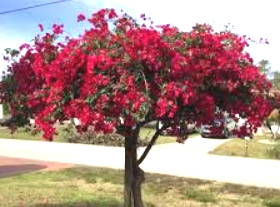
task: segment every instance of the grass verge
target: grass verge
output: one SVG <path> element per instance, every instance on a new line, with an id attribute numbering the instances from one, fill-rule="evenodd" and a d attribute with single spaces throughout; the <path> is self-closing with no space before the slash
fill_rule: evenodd
<path id="1" fill-rule="evenodd" d="M 123 171 L 101 168 L 77 167 L 59 171 L 45 172 L 34 172 L 6 178 L 0 178 L 0 207 L 13 207 L 18 206 L 27 207 L 118 207 L 122 207 L 123 177 Z M 234 207 L 271 207 L 280 206 L 280 191 L 270 189 L 251 187 L 192 179 L 155 174 L 147 174 L 145 183 L 143 187 L 143 196 L 147 207 L 168 207 L 172 206 L 181 207 L 213 207 L 223 207 L 227 206 Z"/>
<path id="2" fill-rule="evenodd" d="M 234 156 L 238 156 L 255 158 L 268 159 L 278 159 L 271 153 L 270 153 L 274 146 L 274 145 L 262 143 L 258 142 L 262 139 L 267 139 L 267 136 L 263 135 L 264 136 L 255 136 L 254 139 L 246 141 L 245 139 L 234 138 L 231 140 L 219 146 L 209 153 L 212 154 L 221 155 Z M 246 143 L 247 141 L 247 145 L 246 147 Z"/>
<path id="3" fill-rule="evenodd" d="M 0 127 L 0 138 L 20 139 L 27 140 L 43 140 L 42 135 L 42 133 L 38 132 L 40 133 L 35 134 L 30 131 L 29 131 L 24 128 L 18 128 L 18 129 L 15 133 L 11 134 L 11 131 L 7 128 L 2 127 L 1 129 Z M 140 132 L 140 139 L 149 139 L 153 134 L 155 130 L 150 128 L 142 128 Z M 176 138 L 171 136 L 160 136 L 158 139 L 156 144 L 161 144 L 172 143 L 176 142 Z M 58 135 L 56 135 L 54 141 L 59 142 L 68 142 L 68 141 L 63 131 L 63 127 L 58 127 Z"/>

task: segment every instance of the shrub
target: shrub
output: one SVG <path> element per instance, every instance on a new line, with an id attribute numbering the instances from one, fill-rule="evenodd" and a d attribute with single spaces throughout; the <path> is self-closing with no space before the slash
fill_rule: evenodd
<path id="1" fill-rule="evenodd" d="M 76 143 L 91 144 L 95 145 L 116 146 L 124 146 L 124 137 L 120 135 L 115 133 L 105 134 L 99 134 L 89 130 L 85 132 L 81 133 L 78 132 L 75 127 L 74 124 L 67 124 L 62 130 L 62 137 L 70 143 Z M 139 139 L 138 144 L 138 146 L 146 146 L 148 142 L 149 141 Z"/>
<path id="2" fill-rule="evenodd" d="M 280 200 L 276 199 L 272 199 L 274 200 L 269 200 L 264 202 L 265 206 L 270 207 L 280 207 Z"/>

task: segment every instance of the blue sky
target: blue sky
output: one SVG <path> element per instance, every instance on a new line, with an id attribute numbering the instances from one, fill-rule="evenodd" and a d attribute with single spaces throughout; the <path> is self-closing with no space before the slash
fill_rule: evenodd
<path id="1" fill-rule="evenodd" d="M 76 24 L 76 18 L 77 14 L 81 13 L 89 14 L 93 11 L 96 11 L 97 9 L 102 7 L 102 3 L 98 3 L 99 7 L 91 6 L 85 4 L 81 1 L 70 1 L 57 4 L 50 5 L 43 7 L 12 13 L 8 14 L 0 15 L 0 19 L 1 23 L 0 27 L 1 35 L 0 33 L 1 40 L 6 46 L 5 40 L 7 40 L 7 43 L 14 42 L 13 44 L 17 44 L 22 41 L 30 41 L 39 31 L 38 24 L 43 24 L 46 30 L 51 29 L 52 24 L 56 23 L 65 25 L 65 30 L 72 35 L 76 35 L 81 29 L 81 24 Z M 56 0 L 11 0 L 9 1 L 0 1 L 0 11 L 4 11 L 12 9 L 21 8 L 43 3 L 52 2 Z"/>
<path id="2" fill-rule="evenodd" d="M 270 43 L 270 45 L 251 43 L 249 48 L 247 49 L 255 60 L 256 63 L 262 59 L 268 59 L 273 70 L 280 70 L 280 55 L 278 51 L 280 47 L 280 28 L 278 28 L 280 16 L 278 1 L 274 0 L 176 0 L 99 0 L 73 0 L 71 1 L 47 6 L 4 15 L 0 15 L 0 50 L 9 47 L 17 47 L 22 43 L 30 41 L 38 32 L 38 24 L 43 24 L 46 29 L 50 29 L 53 23 L 60 23 L 65 25 L 65 31 L 71 35 L 78 35 L 85 25 L 76 23 L 76 17 L 80 12 L 89 15 L 101 8 L 115 8 L 118 10 L 122 9 L 134 17 L 138 17 L 143 13 L 152 18 L 156 24 L 165 24 L 169 23 L 187 31 L 197 23 L 209 23 L 217 30 L 223 30 L 225 25 L 230 24 L 234 32 L 243 35 L 247 35 L 256 40 L 262 38 L 267 38 Z M 56 0 L 2 0 L 0 3 L 0 12 L 54 1 Z M 0 59 L 1 71 L 5 67 L 5 63 Z"/>

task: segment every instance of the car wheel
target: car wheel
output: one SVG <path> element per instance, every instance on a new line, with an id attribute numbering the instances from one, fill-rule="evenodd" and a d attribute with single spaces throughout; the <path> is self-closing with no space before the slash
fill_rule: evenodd
<path id="1" fill-rule="evenodd" d="M 212 137 L 207 134 L 202 133 L 200 134 L 202 138 L 209 138 Z"/>

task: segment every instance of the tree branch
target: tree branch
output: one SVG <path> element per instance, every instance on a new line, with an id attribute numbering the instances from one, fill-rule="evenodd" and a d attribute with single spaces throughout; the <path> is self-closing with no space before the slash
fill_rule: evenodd
<path id="1" fill-rule="evenodd" d="M 142 74 L 144 81 L 147 94 L 149 91 L 148 83 L 147 82 L 146 77 L 143 71 L 141 69 L 140 72 Z"/>
<path id="2" fill-rule="evenodd" d="M 159 123 L 158 121 L 156 131 L 152 138 L 151 139 L 151 140 L 140 157 L 137 162 L 138 165 L 140 165 L 146 157 L 149 152 L 159 136 L 164 129 L 168 128 L 168 125 L 165 125 L 160 128 L 159 127 Z"/>

